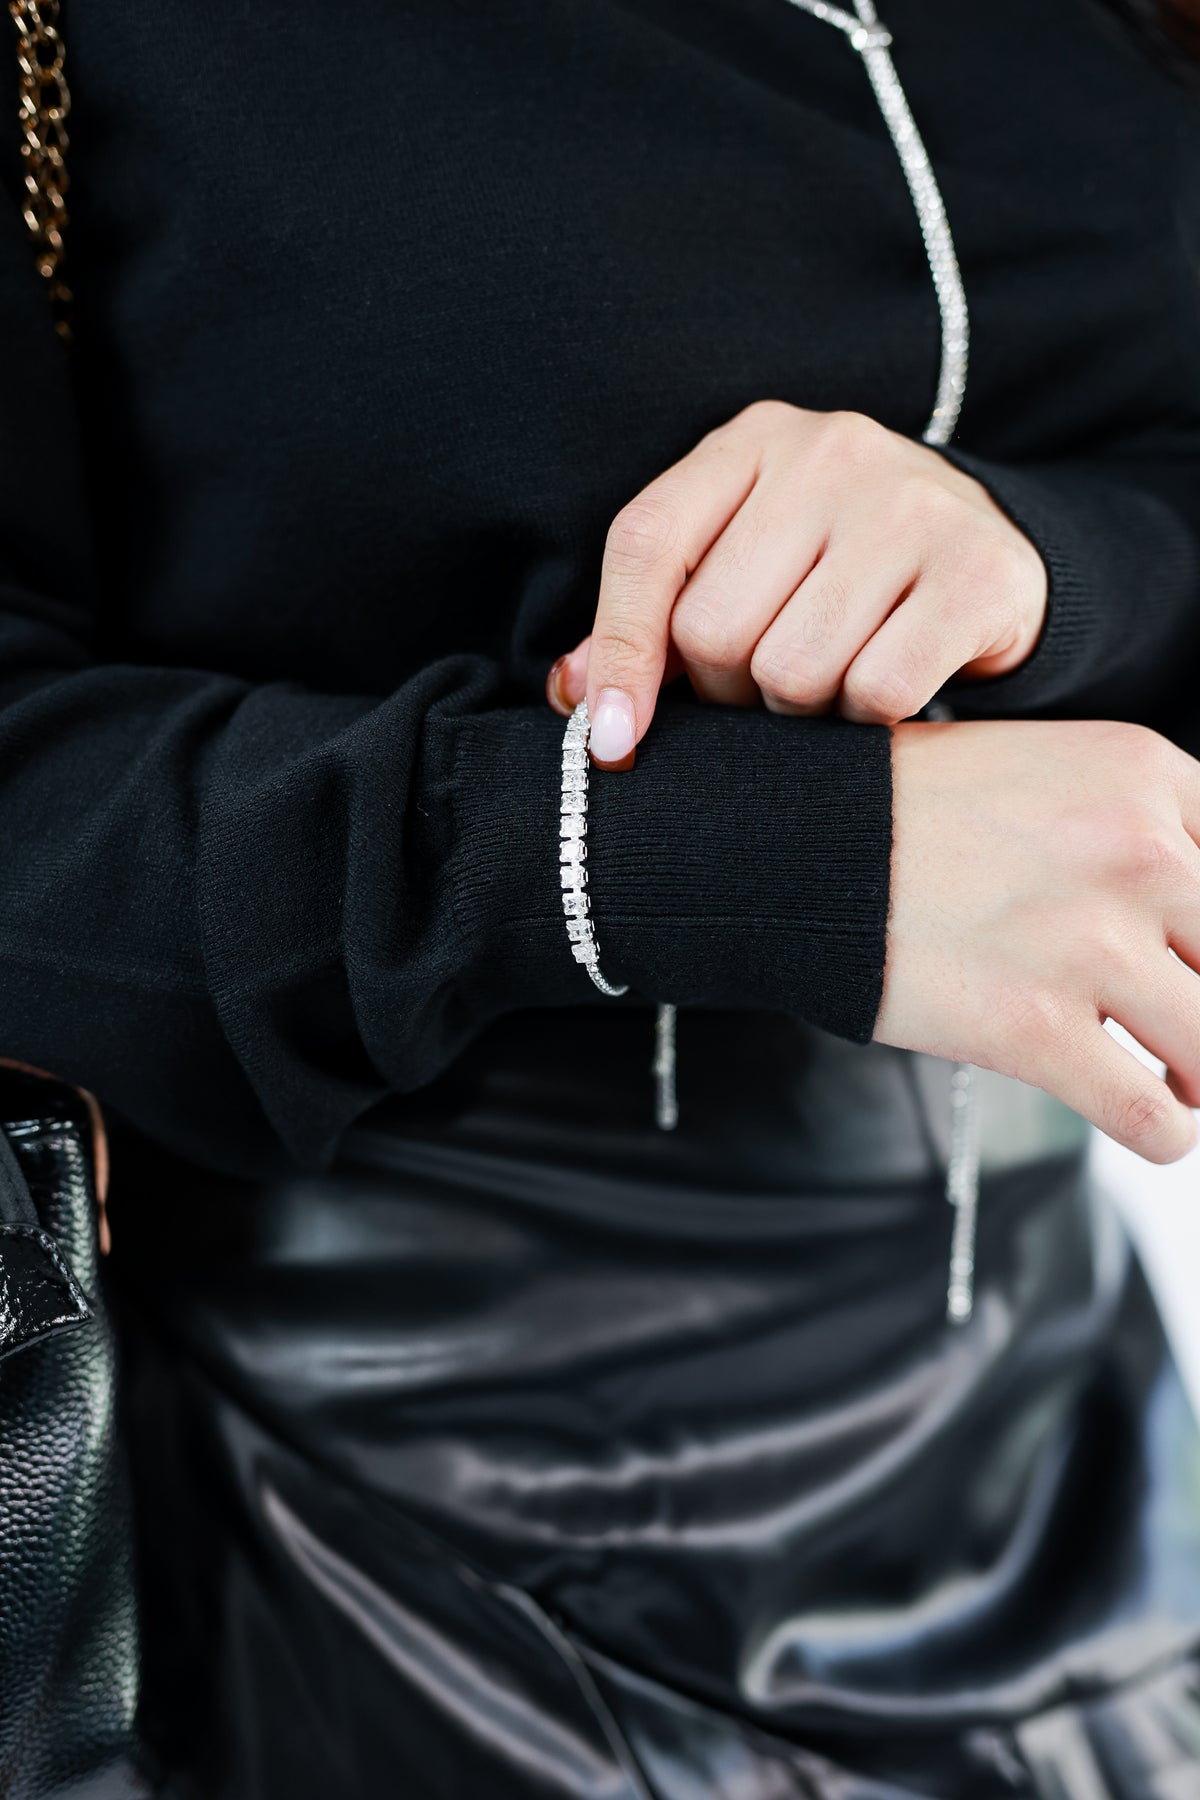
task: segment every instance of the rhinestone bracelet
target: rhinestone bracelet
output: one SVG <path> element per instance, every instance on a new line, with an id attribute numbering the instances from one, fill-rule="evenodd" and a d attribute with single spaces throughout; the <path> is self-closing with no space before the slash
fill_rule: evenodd
<path id="1" fill-rule="evenodd" d="M 616 998 L 628 992 L 628 986 L 611 984 L 600 972 L 598 946 L 590 911 L 587 881 L 588 743 L 590 735 L 590 720 L 586 700 L 581 700 L 570 716 L 564 733 L 561 764 L 560 881 L 568 937 L 574 958 L 583 965 L 596 987 L 604 994 Z"/>

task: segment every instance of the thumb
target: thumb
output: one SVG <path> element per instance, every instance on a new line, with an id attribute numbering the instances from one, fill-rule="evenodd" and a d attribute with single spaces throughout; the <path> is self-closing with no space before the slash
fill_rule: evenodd
<path id="1" fill-rule="evenodd" d="M 565 717 L 586 697 L 589 649 L 592 641 L 590 633 L 569 653 L 561 658 L 552 666 L 547 679 L 547 696 L 553 708 Z M 663 686 L 677 679 L 684 669 L 683 660 L 673 641 L 668 647 L 663 679 Z"/>

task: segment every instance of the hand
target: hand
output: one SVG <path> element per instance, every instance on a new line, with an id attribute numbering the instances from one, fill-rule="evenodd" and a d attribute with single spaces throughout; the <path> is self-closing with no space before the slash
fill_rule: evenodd
<path id="1" fill-rule="evenodd" d="M 1187 1107 L 1200 1104 L 1200 841 L 1200 764 L 1152 732 L 1123 723 L 1001 721 L 899 724 L 893 734 L 895 836 L 885 985 L 874 1036 L 882 1042 L 988 1067 L 1042 1088 L 1151 1162 L 1170 1162 L 1191 1149 L 1197 1132 Z M 1112 1017 L 1168 1067 L 1166 1084 L 1101 1029 Z"/>
<path id="2" fill-rule="evenodd" d="M 770 400 L 752 405 L 710 434 L 620 511 L 608 532 L 595 624 L 590 637 L 551 671 L 547 694 L 560 711 L 570 711 L 587 690 L 593 759 L 604 767 L 623 766 L 650 723 L 660 685 L 682 669 L 702 699 L 743 706 L 762 699 L 774 711 L 811 714 L 836 708 L 853 721 L 891 723 L 913 716 L 955 673 L 989 677 L 1017 667 L 1032 651 L 1044 623 L 1048 583 L 1042 557 L 979 483 L 930 449 L 853 412 L 819 413 Z"/>

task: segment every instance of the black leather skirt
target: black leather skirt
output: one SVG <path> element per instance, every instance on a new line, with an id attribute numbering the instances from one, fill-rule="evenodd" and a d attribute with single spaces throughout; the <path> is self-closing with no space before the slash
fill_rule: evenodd
<path id="1" fill-rule="evenodd" d="M 489 1031 L 432 1089 L 380 1109 L 352 1132 L 333 1174 L 245 1185 L 186 1169 L 118 1135 L 111 1203 L 138 1506 L 146 1669 L 145 1724 L 180 1792 L 218 1800 L 711 1800 L 992 1800 L 1182 1800 L 1200 1791 L 1200 1442 L 1143 1279 L 1114 1213 L 1089 1180 L 1081 1122 L 1034 1090 L 984 1077 L 984 1160 L 975 1317 L 960 1329 L 944 1322 L 951 1211 L 943 1196 L 949 1068 L 931 1059 L 841 1042 L 772 1014 L 680 1016 L 678 1131 L 653 1126 L 649 1012 L 620 1006 L 513 1017 Z"/>

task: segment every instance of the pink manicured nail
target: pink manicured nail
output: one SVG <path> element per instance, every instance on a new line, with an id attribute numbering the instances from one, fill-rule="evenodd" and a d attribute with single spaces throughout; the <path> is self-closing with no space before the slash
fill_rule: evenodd
<path id="1" fill-rule="evenodd" d="M 636 726 L 634 708 L 631 698 L 620 689 L 606 688 L 600 691 L 591 720 L 590 751 L 595 759 L 602 762 L 620 762 L 634 750 Z"/>

